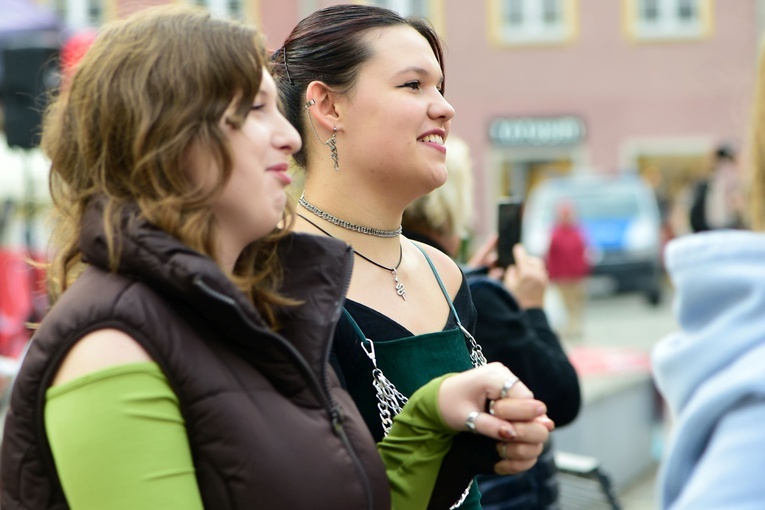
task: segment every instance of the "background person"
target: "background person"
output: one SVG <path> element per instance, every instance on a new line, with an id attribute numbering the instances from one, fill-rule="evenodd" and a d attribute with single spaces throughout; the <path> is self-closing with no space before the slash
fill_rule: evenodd
<path id="1" fill-rule="evenodd" d="M 340 239 L 352 246 L 356 257 L 341 320 L 333 342 L 334 363 L 376 440 L 382 440 L 397 409 L 423 383 L 444 373 L 458 372 L 486 362 L 472 334 L 475 318 L 469 290 L 460 269 L 448 256 L 430 246 L 412 243 L 400 234 L 402 213 L 410 203 L 441 185 L 447 179 L 444 142 L 448 137 L 453 109 L 444 96 L 443 52 L 437 33 L 422 20 L 406 19 L 387 9 L 365 5 L 341 5 L 324 8 L 302 19 L 271 58 L 287 116 L 303 136 L 304 147 L 293 156 L 297 165 L 305 169 L 305 189 L 298 204 L 296 230 Z M 517 434 L 498 444 L 467 435 L 455 440 L 454 455 L 447 456 L 430 507 L 446 508 L 468 497 L 460 508 L 480 508 L 479 495 L 474 487 L 465 492 L 476 472 L 516 473 L 532 466 L 543 445 L 527 437 L 539 437 L 535 430 L 552 425 L 548 419 L 516 425 Z"/>
<path id="2" fill-rule="evenodd" d="M 689 225 L 694 233 L 717 229 L 742 228 L 743 198 L 735 151 L 727 145 L 719 145 L 710 157 L 708 176 L 695 183 L 692 194 L 689 215 Z"/>
<path id="3" fill-rule="evenodd" d="M 570 424 L 576 417 L 582 404 L 578 377 L 567 357 L 557 336 L 550 326 L 543 308 L 547 277 L 542 260 L 526 254 L 520 245 L 516 247 L 516 263 L 505 271 L 492 269 L 486 274 L 483 269 L 493 266 L 496 261 L 496 235 L 474 255 L 465 271 L 477 313 L 476 337 L 489 361 L 499 361 L 507 365 L 547 407 L 548 415 L 558 427 Z M 404 232 L 408 238 L 429 244 L 456 258 L 461 246 L 471 230 L 473 218 L 473 187 L 472 164 L 468 146 L 464 141 L 452 135 L 446 142 L 448 179 L 444 185 L 417 200 L 405 210 L 403 218 Z M 483 508 L 529 510 L 557 508 L 558 490 L 553 448 L 549 440 L 538 462 L 530 470 L 511 476 L 480 475 L 479 482 Z"/>
<path id="4" fill-rule="evenodd" d="M 543 404 L 528 397 L 528 390 L 504 367 L 497 363 L 429 382 L 409 400 L 378 450 L 353 403 L 326 362 L 344 288 L 341 280 L 326 277 L 350 272 L 351 249 L 338 241 L 288 233 L 291 213 L 285 213 L 288 157 L 302 144 L 297 133 L 280 113 L 275 83 L 264 67 L 265 55 L 258 33 L 251 27 L 211 17 L 206 11 L 180 7 L 148 10 L 105 27 L 46 116 L 42 146 L 51 161 L 51 185 L 57 217 L 50 274 L 54 304 L 40 325 L 15 381 L 2 444 L 2 508 L 91 510 L 141 508 L 183 509 L 274 508 L 424 508 L 454 433 L 468 427 L 498 440 L 517 430 L 501 416 L 527 421 L 544 412 Z M 535 427 L 536 441 L 545 440 L 545 427 Z M 495 416 L 485 412 L 489 398 Z"/>
<path id="5" fill-rule="evenodd" d="M 587 298 L 586 289 L 586 278 L 590 271 L 589 263 L 587 259 L 587 249 L 586 238 L 576 220 L 576 212 L 572 203 L 567 201 L 561 201 L 556 208 L 556 220 L 552 230 L 545 260 L 550 280 L 558 289 L 567 312 L 567 320 L 562 336 L 567 339 L 581 339 L 583 335 L 584 312 Z"/>

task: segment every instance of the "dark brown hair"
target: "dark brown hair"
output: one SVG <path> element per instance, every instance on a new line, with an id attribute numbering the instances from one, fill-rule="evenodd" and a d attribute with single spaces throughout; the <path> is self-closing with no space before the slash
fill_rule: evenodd
<path id="1" fill-rule="evenodd" d="M 337 92 L 346 93 L 354 86 L 359 69 L 373 55 L 364 37 L 370 30 L 404 25 L 413 28 L 427 40 L 443 72 L 444 68 L 442 43 L 434 29 L 426 20 L 418 18 L 405 18 L 390 10 L 370 5 L 345 4 L 328 7 L 315 12 L 298 23 L 286 40 L 283 46 L 274 52 L 271 58 L 273 75 L 277 83 L 286 116 L 304 140 L 306 136 L 303 119 L 305 92 L 309 83 L 315 80 L 321 81 Z M 294 156 L 295 162 L 303 168 L 306 164 L 305 144 Z"/>
<path id="2" fill-rule="evenodd" d="M 66 289 L 84 266 L 78 244 L 84 210 L 95 197 L 105 202 L 104 222 L 112 269 L 116 269 L 119 255 L 118 229 L 122 210 L 130 204 L 137 204 L 143 217 L 196 250 L 215 259 L 211 203 L 224 187 L 232 172 L 232 158 L 228 140 L 219 123 L 230 106 L 227 122 L 235 128 L 241 127 L 261 84 L 262 71 L 266 58 L 260 34 L 251 26 L 214 18 L 204 10 L 190 7 L 168 6 L 148 9 L 105 27 L 80 62 L 68 86 L 52 104 L 45 118 L 41 146 L 51 161 L 51 189 L 56 215 L 52 242 L 53 256 L 48 275 L 53 299 Z M 237 262 L 234 280 L 270 320 L 272 303 L 283 302 L 276 292 L 279 276 L 275 243 L 280 234 L 276 233 L 249 246 Z M 219 173 L 212 191 L 192 182 L 185 160 L 193 142 L 208 151 Z"/>

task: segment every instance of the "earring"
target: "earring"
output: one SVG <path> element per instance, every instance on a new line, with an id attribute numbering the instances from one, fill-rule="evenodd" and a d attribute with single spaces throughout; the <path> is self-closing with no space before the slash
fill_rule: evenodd
<path id="1" fill-rule="evenodd" d="M 339 171 L 338 158 L 338 154 L 336 142 L 336 138 L 337 128 L 333 126 L 333 132 L 332 137 L 324 143 L 329 146 L 330 150 L 331 157 L 333 161 L 334 165 L 334 169 L 336 172 Z"/>
<path id="2" fill-rule="evenodd" d="M 304 107 L 307 112 L 308 118 L 313 132 L 320 143 L 327 145 L 330 149 L 330 153 L 334 166 L 334 171 L 339 171 L 338 158 L 338 153 L 336 143 L 336 138 L 337 128 L 333 126 L 333 132 L 331 137 L 326 142 L 322 141 L 314 125 L 310 111 L 310 107 L 316 104 L 315 99 L 311 99 L 305 103 Z"/>

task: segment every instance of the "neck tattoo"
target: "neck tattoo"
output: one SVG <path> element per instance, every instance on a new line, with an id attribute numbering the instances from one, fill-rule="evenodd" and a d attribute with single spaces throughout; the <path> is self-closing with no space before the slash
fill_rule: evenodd
<path id="1" fill-rule="evenodd" d="M 402 233 L 402 225 L 396 229 L 392 230 L 385 230 L 368 227 L 352 223 L 341 219 L 317 207 L 306 200 L 303 192 L 298 202 L 305 209 L 315 215 L 337 226 L 356 232 L 377 237 L 389 238 L 396 237 Z"/>
<path id="2" fill-rule="evenodd" d="M 387 267 L 367 257 L 355 250 L 352 252 L 368 262 L 391 273 L 394 279 L 396 294 L 406 301 L 406 291 L 403 283 L 400 282 L 397 274 L 397 270 L 402 262 L 403 252 L 401 244 L 399 242 L 399 259 L 395 267 Z M 336 237 L 309 219 L 302 215 L 298 214 L 298 216 L 305 220 L 326 235 L 332 238 Z"/>

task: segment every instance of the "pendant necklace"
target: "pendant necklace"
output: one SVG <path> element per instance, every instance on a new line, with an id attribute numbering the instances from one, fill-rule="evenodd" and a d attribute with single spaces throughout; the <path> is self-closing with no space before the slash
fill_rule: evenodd
<path id="1" fill-rule="evenodd" d="M 397 270 L 402 262 L 403 254 L 401 243 L 399 243 L 399 259 L 395 267 L 387 267 L 365 256 L 354 249 L 353 253 L 370 263 L 391 273 L 394 279 L 396 293 L 406 302 L 406 291 L 403 283 L 400 282 L 397 274 Z M 299 214 L 296 215 L 300 217 L 328 236 L 336 239 L 336 237 L 315 223 L 304 216 Z"/>

